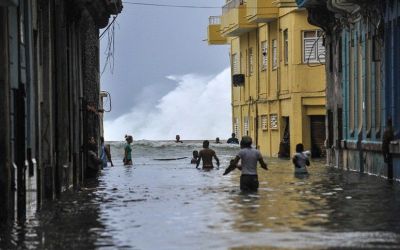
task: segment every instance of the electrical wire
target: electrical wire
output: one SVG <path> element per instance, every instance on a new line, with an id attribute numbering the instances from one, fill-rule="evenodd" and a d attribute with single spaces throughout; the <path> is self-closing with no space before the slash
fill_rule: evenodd
<path id="1" fill-rule="evenodd" d="M 114 16 L 112 21 L 105 29 L 101 34 L 99 38 L 99 39 L 103 39 L 102 38 L 104 35 L 108 30 L 114 23 L 116 20 L 118 16 L 117 14 L 116 16 Z"/>
<path id="2" fill-rule="evenodd" d="M 123 1 L 123 4 L 134 5 L 142 6 L 157 7 L 177 8 L 197 9 L 222 9 L 222 7 L 220 6 L 209 6 L 189 5 L 183 5 L 167 4 L 149 3 L 139 2 Z M 267 9 L 278 8 L 276 7 L 251 7 L 247 6 L 246 8 L 255 9 Z M 233 8 L 239 8 L 239 6 L 243 5 L 242 3 L 235 7 Z"/>
<path id="3" fill-rule="evenodd" d="M 219 9 L 222 7 L 212 6 L 204 6 L 186 5 L 182 5 L 164 4 L 151 3 L 135 2 L 123 1 L 123 4 L 137 5 L 144 6 L 162 7 L 179 8 L 183 8 L 202 9 Z"/>

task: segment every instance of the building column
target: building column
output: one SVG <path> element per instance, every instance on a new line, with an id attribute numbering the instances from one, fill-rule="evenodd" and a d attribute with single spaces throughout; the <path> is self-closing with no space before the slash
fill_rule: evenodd
<path id="1" fill-rule="evenodd" d="M 11 173 L 10 168 L 11 164 L 10 145 L 10 109 L 9 105 L 10 99 L 9 100 L 10 86 L 8 76 L 9 69 L 8 68 L 8 25 L 7 8 L 3 7 L 0 7 L 0 112 L 2 115 L 2 120 L 0 123 L 0 212 L 0 223 L 9 217 L 10 211 L 11 183 Z"/>

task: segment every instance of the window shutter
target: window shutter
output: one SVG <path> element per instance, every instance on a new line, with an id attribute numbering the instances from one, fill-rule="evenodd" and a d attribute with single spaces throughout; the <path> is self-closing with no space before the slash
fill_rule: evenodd
<path id="1" fill-rule="evenodd" d="M 305 38 L 304 41 L 304 62 L 306 63 L 311 62 L 315 62 L 317 58 L 316 55 L 316 49 L 318 45 L 316 43 L 316 39 L 314 38 Z"/>
<path id="2" fill-rule="evenodd" d="M 319 38 L 318 43 L 318 56 L 317 58 L 319 62 L 325 62 L 325 48 L 323 44 L 323 39 L 321 38 Z"/>

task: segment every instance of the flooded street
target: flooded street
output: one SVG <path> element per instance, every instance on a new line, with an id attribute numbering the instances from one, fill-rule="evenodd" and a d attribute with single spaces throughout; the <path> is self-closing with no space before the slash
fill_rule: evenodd
<path id="1" fill-rule="evenodd" d="M 201 149 L 201 143 L 172 144 L 165 142 L 142 142 L 134 144 L 133 151 L 134 166 L 122 167 L 123 144 L 113 144 L 112 153 L 116 167 L 104 169 L 97 182 L 91 183 L 80 192 L 65 195 L 61 200 L 45 205 L 41 211 L 24 225 L 3 228 L 0 235 L 0 249 L 207 249 L 400 249 L 400 193 L 399 184 L 390 184 L 384 179 L 372 176 L 326 168 L 322 162 L 313 162 L 309 169 L 310 177 L 296 178 L 293 174 L 293 167 L 288 160 L 268 159 L 269 172 L 259 168 L 260 186 L 258 193 L 244 194 L 239 191 L 239 170 L 227 176 L 221 176 L 229 161 L 240 149 L 235 146 L 210 144 L 221 160 L 221 169 L 208 172 L 197 170 L 190 162 L 192 151 Z M 187 157 L 180 160 L 164 161 L 154 159 Z"/>

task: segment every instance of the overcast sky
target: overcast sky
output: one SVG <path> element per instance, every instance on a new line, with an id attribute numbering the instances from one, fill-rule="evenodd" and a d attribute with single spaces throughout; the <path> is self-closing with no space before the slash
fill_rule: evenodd
<path id="1" fill-rule="evenodd" d="M 221 15 L 221 9 L 195 9 L 158 7 L 131 5 L 125 3 L 123 10 L 116 20 L 115 41 L 114 70 L 112 74 L 108 68 L 101 77 L 102 89 L 110 92 L 112 97 L 112 112 L 106 114 L 106 120 L 112 120 L 130 111 L 134 106 L 143 105 L 155 105 L 160 98 L 176 87 L 176 82 L 165 78 L 171 75 L 182 75 L 192 73 L 206 75 L 213 75 L 221 72 L 229 66 L 228 46 L 208 46 L 206 41 L 207 33 L 208 17 L 212 15 Z M 131 2 L 139 2 L 165 4 L 206 6 L 222 6 L 225 0 L 132 0 Z M 104 53 L 107 43 L 107 34 L 101 41 L 101 54 L 102 66 L 105 61 Z"/>

